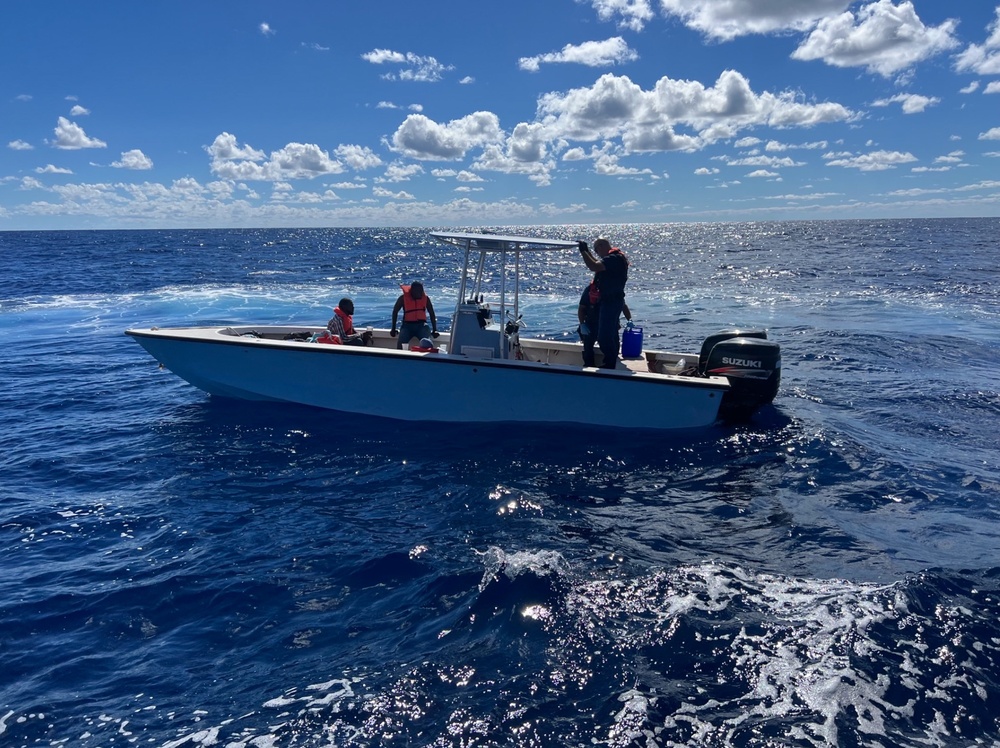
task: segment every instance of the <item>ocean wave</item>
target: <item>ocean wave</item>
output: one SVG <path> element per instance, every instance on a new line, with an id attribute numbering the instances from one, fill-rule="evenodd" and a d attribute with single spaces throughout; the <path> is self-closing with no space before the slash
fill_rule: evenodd
<path id="1" fill-rule="evenodd" d="M 151 741 L 160 746 L 267 745 L 451 745 L 461 743 L 558 745 L 596 743 L 613 746 L 703 744 L 759 746 L 908 745 L 1000 740 L 993 676 L 1000 656 L 995 610 L 1000 594 L 988 575 L 979 578 L 926 573 L 887 585 L 754 574 L 741 567 L 715 563 L 658 571 L 640 577 L 568 582 L 561 561 L 530 551 L 514 564 L 525 566 L 512 577 L 559 574 L 568 585 L 564 596 L 546 599 L 552 615 L 531 619 L 537 633 L 521 641 L 500 639 L 489 629 L 455 645 L 447 635 L 440 639 L 442 649 L 409 666 L 388 664 L 381 670 L 349 668 L 323 682 L 291 687 L 264 701 L 256 711 L 213 723 L 203 715 L 172 715 L 177 737 Z M 79 745 L 97 745 L 126 728 L 137 737 L 164 734 L 153 713 L 111 718 Z M 18 735 L 30 734 L 17 724 Z"/>

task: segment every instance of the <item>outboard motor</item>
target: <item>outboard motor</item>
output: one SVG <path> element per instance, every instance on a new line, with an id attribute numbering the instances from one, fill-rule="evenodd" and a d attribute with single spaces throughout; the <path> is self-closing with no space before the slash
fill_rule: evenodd
<path id="1" fill-rule="evenodd" d="M 780 382 L 781 365 L 780 348 L 778 344 L 767 340 L 765 331 L 728 331 L 708 337 L 703 345 L 699 366 L 700 372 L 705 375 L 725 376 L 729 380 L 730 390 L 725 393 L 720 410 L 721 417 L 727 420 L 748 420 L 760 406 L 772 402 L 777 393 Z"/>
<path id="2" fill-rule="evenodd" d="M 707 375 L 707 367 L 709 356 L 713 348 L 720 342 L 724 340 L 741 337 L 746 338 L 750 338 L 767 339 L 767 335 L 765 330 L 724 330 L 709 336 L 704 341 L 700 353 L 698 367 L 698 373 L 703 376 Z"/>

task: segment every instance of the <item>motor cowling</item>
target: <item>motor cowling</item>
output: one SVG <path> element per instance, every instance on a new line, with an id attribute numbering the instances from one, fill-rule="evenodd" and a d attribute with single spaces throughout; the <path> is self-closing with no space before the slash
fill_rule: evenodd
<path id="1" fill-rule="evenodd" d="M 746 420 L 762 405 L 771 403 L 776 396 L 780 382 L 781 366 L 780 345 L 763 337 L 738 336 L 723 338 L 712 345 L 706 356 L 704 374 L 727 377 L 731 388 L 724 396 L 720 413 L 726 420 Z"/>
<path id="2" fill-rule="evenodd" d="M 719 343 L 725 340 L 736 338 L 748 338 L 767 339 L 767 334 L 765 330 L 756 329 L 748 330 L 732 329 L 718 332 L 708 336 L 703 342 L 700 353 L 698 367 L 698 372 L 703 376 L 707 374 L 707 367 L 709 356 L 713 348 Z"/>

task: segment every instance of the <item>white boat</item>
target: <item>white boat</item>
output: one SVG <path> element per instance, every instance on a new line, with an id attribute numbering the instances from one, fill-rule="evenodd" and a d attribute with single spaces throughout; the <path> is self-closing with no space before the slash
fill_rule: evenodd
<path id="1" fill-rule="evenodd" d="M 666 429 L 705 427 L 723 419 L 749 417 L 758 407 L 774 400 L 780 378 L 780 350 L 762 331 L 724 331 L 705 340 L 699 353 L 625 350 L 616 370 L 583 366 L 581 343 L 521 338 L 520 279 L 522 253 L 577 251 L 577 242 L 492 234 L 433 232 L 435 239 L 464 249 L 464 264 L 451 330 L 435 340 L 431 350 L 396 349 L 396 340 L 384 329 L 373 330 L 372 346 L 329 345 L 311 342 L 326 326 L 242 326 L 156 327 L 126 331 L 164 367 L 213 396 L 250 400 L 284 402 L 405 421 L 570 424 L 631 428 Z M 495 279 L 487 290 L 483 285 L 490 276 Z"/>

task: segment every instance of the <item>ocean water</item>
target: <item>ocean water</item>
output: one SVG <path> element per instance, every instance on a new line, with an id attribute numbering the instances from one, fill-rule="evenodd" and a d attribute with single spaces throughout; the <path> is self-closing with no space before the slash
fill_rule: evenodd
<path id="1" fill-rule="evenodd" d="M 1000 746 L 1000 288 L 1000 219 L 526 227 L 504 230 L 573 239 L 608 234 L 633 260 L 627 299 L 650 347 L 696 351 L 704 336 L 729 327 L 764 327 L 783 349 L 783 381 L 776 402 L 747 425 L 665 435 L 577 429 L 407 425 L 288 406 L 213 399 L 163 370 L 122 332 L 128 327 L 196 323 L 324 323 L 340 296 L 354 298 L 358 323 L 387 326 L 399 283 L 422 278 L 446 330 L 457 291 L 456 255 L 418 229 L 68 232 L 0 232 L 0 746 L 277 748 L 343 746 Z M 530 262 L 521 301 L 529 336 L 572 337 L 576 302 L 588 275 L 575 253 Z M 434 408 L 409 398 L 404 383 L 386 396 L 409 408 Z"/>

